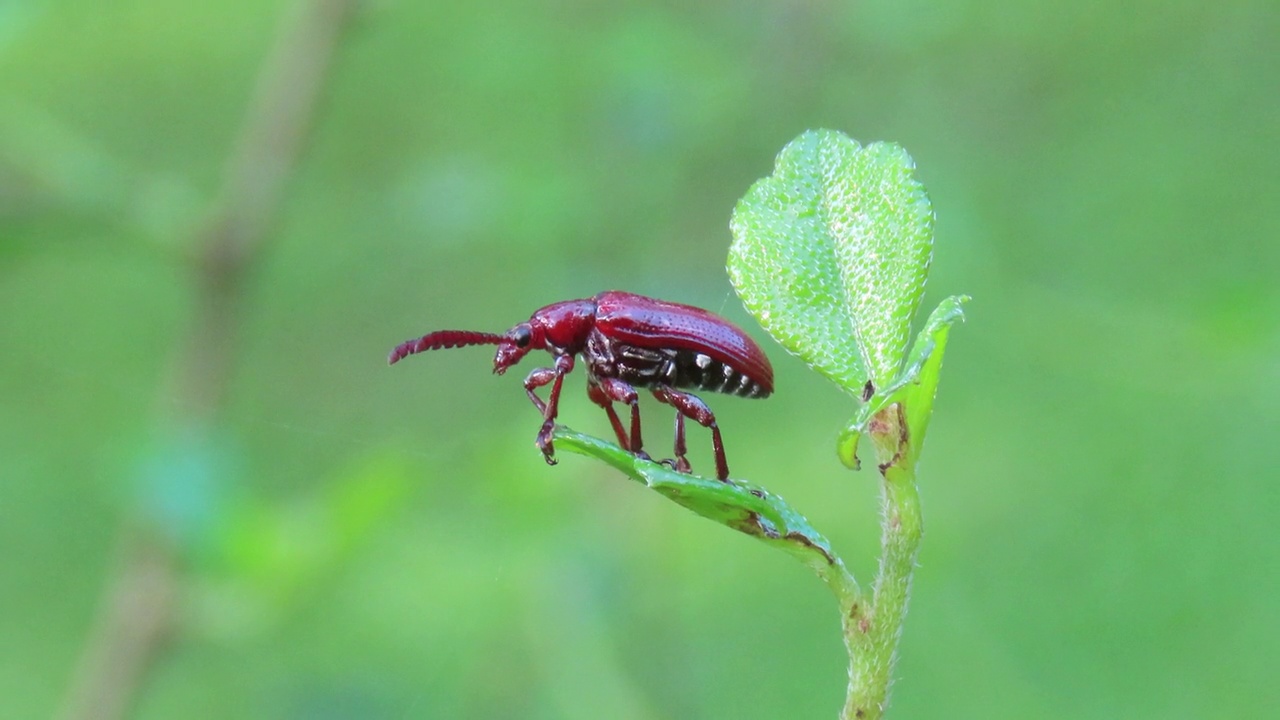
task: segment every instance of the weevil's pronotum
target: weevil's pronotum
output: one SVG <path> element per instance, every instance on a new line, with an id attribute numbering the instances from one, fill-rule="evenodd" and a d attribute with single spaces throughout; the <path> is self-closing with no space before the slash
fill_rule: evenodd
<path id="1" fill-rule="evenodd" d="M 729 473 L 721 435 L 714 414 L 701 399 L 683 389 L 696 389 L 764 399 L 773 392 L 773 374 L 769 360 L 753 340 L 735 325 L 703 309 L 619 291 L 606 291 L 591 298 L 558 302 L 535 311 L 530 319 L 501 334 L 449 330 L 434 332 L 399 345 L 389 355 L 391 365 L 411 354 L 430 350 L 485 344 L 497 345 L 493 372 L 502 374 L 533 350 L 547 350 L 554 358 L 554 367 L 533 369 L 523 382 L 527 394 L 544 418 L 536 442 L 549 464 L 555 464 L 552 436 L 563 381 L 580 354 L 586 364 L 589 399 L 606 411 L 621 447 L 644 457 L 637 387 L 649 388 L 656 399 L 675 408 L 674 468 L 684 473 L 692 470 L 686 457 L 685 417 L 711 429 L 717 478 L 727 481 Z M 613 406 L 616 401 L 630 407 L 629 434 Z M 551 383 L 549 399 L 544 403 L 535 390 Z"/>

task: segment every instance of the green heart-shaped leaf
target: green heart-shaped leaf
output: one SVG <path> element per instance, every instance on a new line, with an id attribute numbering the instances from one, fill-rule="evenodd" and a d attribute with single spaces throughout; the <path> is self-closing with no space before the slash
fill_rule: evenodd
<path id="1" fill-rule="evenodd" d="M 874 143 L 864 147 L 840 132 L 821 130 L 805 132 L 780 151 L 773 174 L 757 182 L 737 205 L 731 223 L 734 239 L 727 264 L 731 281 L 747 308 L 780 344 L 862 401 L 869 380 L 872 393 L 896 379 L 910 333 L 910 325 L 923 293 L 933 242 L 933 212 L 924 188 L 913 176 L 914 162 L 904 149 L 892 143 Z"/>

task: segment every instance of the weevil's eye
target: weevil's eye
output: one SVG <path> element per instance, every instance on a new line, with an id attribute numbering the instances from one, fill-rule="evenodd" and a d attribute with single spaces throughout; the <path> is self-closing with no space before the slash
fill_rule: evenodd
<path id="1" fill-rule="evenodd" d="M 513 340 L 518 348 L 525 348 L 530 344 L 532 337 L 531 329 L 525 325 L 521 325 L 514 329 Z"/>

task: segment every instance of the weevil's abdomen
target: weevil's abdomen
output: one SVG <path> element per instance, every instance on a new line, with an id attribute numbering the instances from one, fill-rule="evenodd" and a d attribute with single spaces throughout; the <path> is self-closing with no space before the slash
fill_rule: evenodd
<path id="1" fill-rule="evenodd" d="M 771 394 L 772 388 L 764 386 L 737 369 L 704 353 L 690 350 L 640 348 L 616 343 L 612 349 L 615 359 L 617 377 L 631 384 L 642 387 L 667 386 L 679 389 L 709 391 L 749 398 L 765 398 Z"/>
<path id="2" fill-rule="evenodd" d="M 705 353 L 683 350 L 677 352 L 674 360 L 675 372 L 675 387 L 683 389 L 695 389 L 716 392 L 750 398 L 765 398 L 771 394 L 772 389 L 752 380 L 749 376 L 729 365 L 715 359 Z"/>

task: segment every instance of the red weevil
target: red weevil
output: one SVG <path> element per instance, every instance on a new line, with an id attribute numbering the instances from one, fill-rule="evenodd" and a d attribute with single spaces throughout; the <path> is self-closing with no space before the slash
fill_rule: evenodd
<path id="1" fill-rule="evenodd" d="M 675 408 L 674 469 L 683 472 L 692 471 L 686 456 L 685 417 L 711 429 L 718 480 L 727 481 L 729 473 L 721 435 L 713 413 L 701 399 L 680 389 L 696 389 L 764 399 L 773 392 L 773 374 L 769 360 L 752 339 L 732 323 L 703 309 L 619 291 L 607 291 L 587 299 L 563 301 L 543 307 L 502 335 L 456 330 L 437 331 L 396 346 L 388 358 L 391 365 L 411 354 L 430 350 L 485 344 L 497 345 L 493 371 L 500 375 L 534 349 L 547 350 L 554 358 L 554 367 L 533 369 L 523 382 L 528 396 L 544 418 L 536 442 L 548 464 L 555 464 L 552 436 L 563 379 L 574 368 L 576 356 L 581 355 L 587 364 L 587 389 L 590 399 L 606 411 L 621 447 L 644 458 L 637 387 L 649 388 L 656 399 Z M 627 404 L 631 412 L 629 436 L 613 406 L 614 401 Z M 545 403 L 534 390 L 551 383 L 550 397 Z"/>

